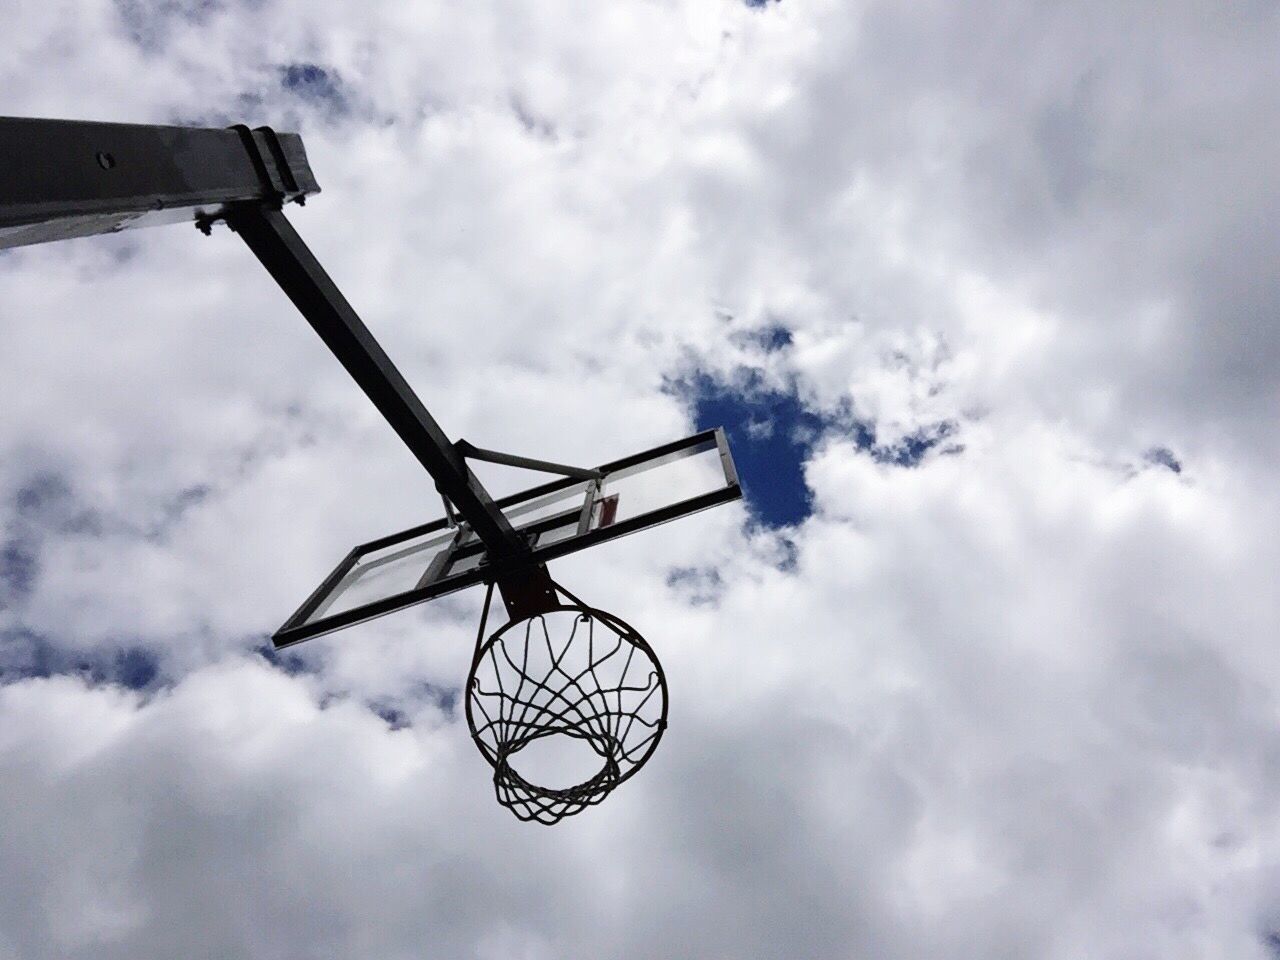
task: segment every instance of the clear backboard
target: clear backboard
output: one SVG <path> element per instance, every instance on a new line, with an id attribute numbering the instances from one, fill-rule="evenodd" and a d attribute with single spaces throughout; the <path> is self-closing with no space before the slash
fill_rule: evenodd
<path id="1" fill-rule="evenodd" d="M 561 478 L 497 500 L 496 504 L 530 545 L 533 561 L 541 563 L 741 497 L 741 490 L 723 430 L 716 428 L 599 467 L 600 480 Z M 277 649 L 448 594 L 485 581 L 491 574 L 486 549 L 464 521 L 445 518 L 361 545 L 351 551 L 272 638 Z"/>

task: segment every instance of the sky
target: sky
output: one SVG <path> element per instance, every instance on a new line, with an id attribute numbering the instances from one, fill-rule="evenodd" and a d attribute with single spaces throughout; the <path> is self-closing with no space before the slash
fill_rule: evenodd
<path id="1" fill-rule="evenodd" d="M 241 122 L 301 133 L 323 192 L 289 218 L 452 437 L 555 462 L 598 464 L 719 424 L 731 434 L 746 500 L 555 562 L 552 572 L 576 594 L 638 626 L 663 663 L 670 691 L 669 727 L 651 761 L 603 804 L 549 829 L 503 810 L 458 707 L 483 596 L 475 589 L 274 655 L 268 637 L 351 546 L 439 516 L 433 485 L 233 233 L 174 226 L 0 252 L 0 858 L 0 958 L 798 958 L 1280 958 L 1279 460 L 1280 12 L 1274 3 L 888 3 L 827 0 L 474 0 L 468 3 L 312 0 L 12 0 L 0 6 L 0 115 L 219 126 Z M 497 467 L 480 475 L 499 493 L 529 480 Z"/>

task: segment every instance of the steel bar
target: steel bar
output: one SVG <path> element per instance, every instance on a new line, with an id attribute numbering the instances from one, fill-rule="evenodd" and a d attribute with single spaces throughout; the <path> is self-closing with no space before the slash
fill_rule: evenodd
<path id="1" fill-rule="evenodd" d="M 265 204 L 253 203 L 234 206 L 226 221 L 242 238 L 434 480 L 441 494 L 450 500 L 498 562 L 526 557 L 529 550 L 458 452 L 281 211 Z"/>
<path id="2" fill-rule="evenodd" d="M 549 473 L 553 473 L 576 478 L 598 480 L 603 475 L 597 470 L 586 469 L 510 454 L 478 448 L 464 440 L 459 440 L 454 446 L 465 458 Z"/>

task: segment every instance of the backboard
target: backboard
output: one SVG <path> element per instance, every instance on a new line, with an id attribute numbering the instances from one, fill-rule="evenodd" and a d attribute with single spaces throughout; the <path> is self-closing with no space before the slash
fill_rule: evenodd
<path id="1" fill-rule="evenodd" d="M 741 497 L 741 490 L 724 433 L 718 427 L 599 467 L 600 480 L 558 479 L 494 501 L 532 550 L 532 560 L 541 563 Z M 337 566 L 306 601 L 272 637 L 276 649 L 421 603 L 484 581 L 492 576 L 486 549 L 465 521 L 447 517 L 355 547 Z"/>

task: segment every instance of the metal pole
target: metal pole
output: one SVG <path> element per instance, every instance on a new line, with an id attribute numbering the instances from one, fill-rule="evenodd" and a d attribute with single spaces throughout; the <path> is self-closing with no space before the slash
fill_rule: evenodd
<path id="1" fill-rule="evenodd" d="M 260 202 L 235 205 L 227 213 L 227 222 L 241 237 L 404 442 L 435 480 L 439 490 L 463 515 L 496 561 L 518 560 L 530 554 L 529 546 L 515 531 L 463 459 L 280 210 Z"/>

